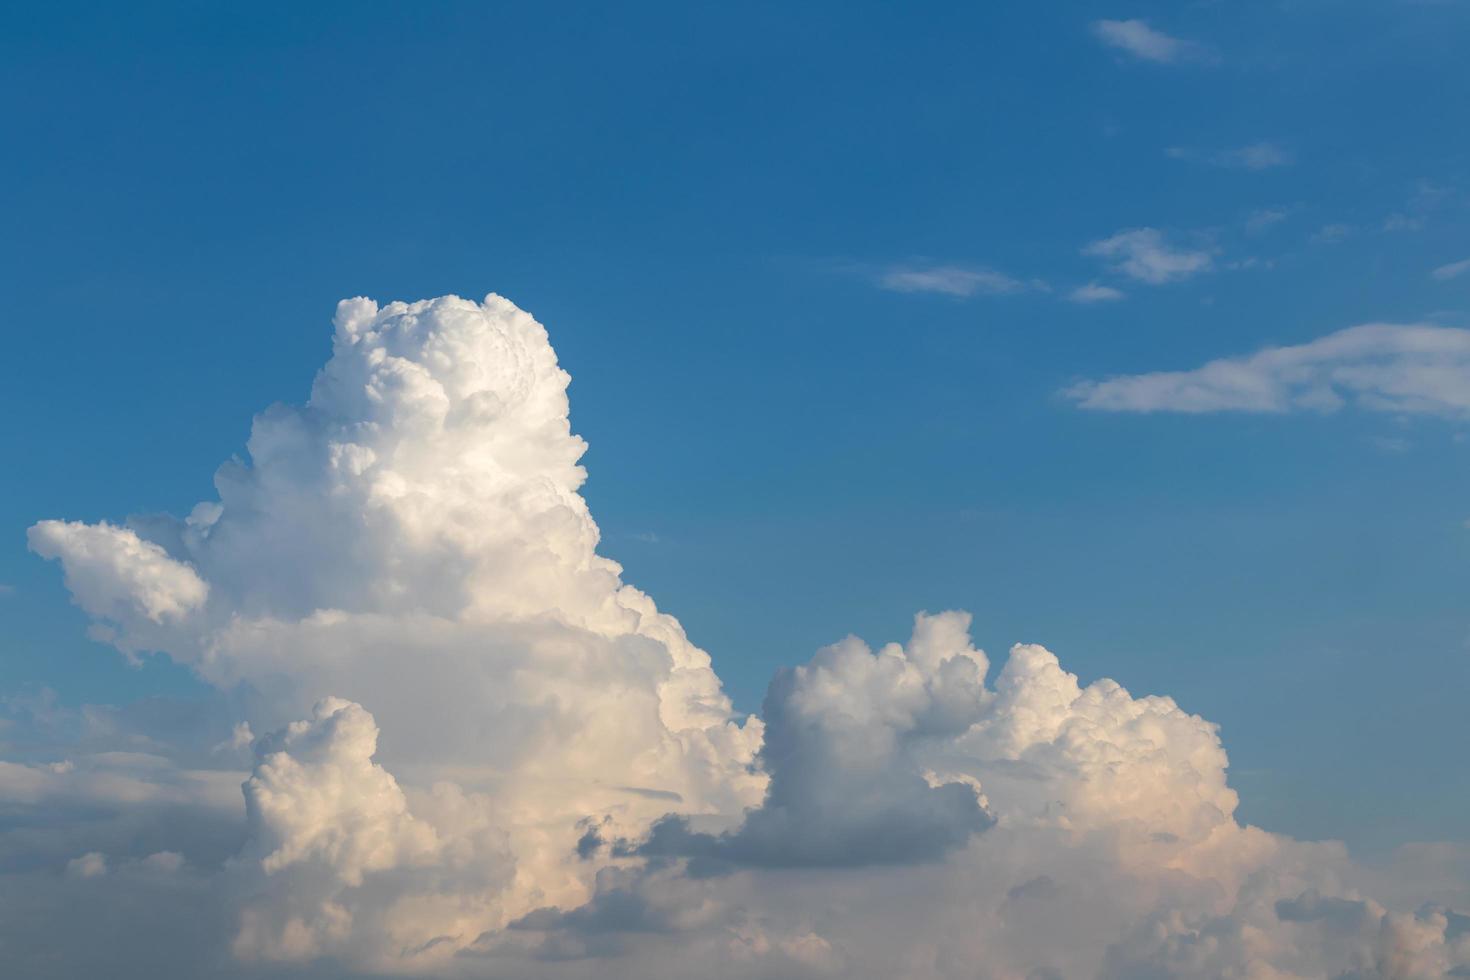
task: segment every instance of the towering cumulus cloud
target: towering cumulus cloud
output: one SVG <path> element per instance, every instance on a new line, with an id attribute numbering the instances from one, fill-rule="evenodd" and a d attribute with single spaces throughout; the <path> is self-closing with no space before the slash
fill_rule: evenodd
<path id="1" fill-rule="evenodd" d="M 1463 882 L 1415 895 L 1409 876 L 1357 868 L 1339 845 L 1301 843 L 1239 824 L 1216 729 L 1166 698 L 1136 698 L 1106 679 L 1084 687 L 1043 647 L 1016 646 L 994 678 L 963 613 L 919 614 L 909 641 L 874 649 L 849 636 L 773 680 L 761 718 L 736 716 L 705 654 L 598 550 L 598 531 L 581 496 L 583 442 L 570 431 L 567 383 L 542 326 L 495 294 L 478 304 L 452 297 L 411 304 L 346 300 L 338 309 L 333 354 L 303 407 L 274 406 L 255 418 L 246 461 L 227 462 L 214 479 L 218 495 L 183 518 L 141 517 L 123 525 L 44 521 L 29 531 L 32 550 L 60 562 L 75 600 L 126 656 L 164 653 L 219 689 L 219 719 L 150 739 L 148 754 L 108 752 L 79 735 L 48 758 L 0 762 L 0 801 L 20 818 L 0 830 L 0 961 L 29 976 L 129 975 L 434 975 L 480 977 L 1436 977 L 1470 965 L 1470 920 L 1453 911 Z M 114 937 L 115 949 L 67 948 L 53 917 L 65 910 L 68 928 Z"/>

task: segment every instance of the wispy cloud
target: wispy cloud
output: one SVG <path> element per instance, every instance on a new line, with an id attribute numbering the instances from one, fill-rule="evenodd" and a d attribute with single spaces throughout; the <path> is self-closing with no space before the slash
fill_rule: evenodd
<path id="1" fill-rule="evenodd" d="M 1432 215 L 1454 201 L 1458 194 L 1451 188 L 1422 179 L 1416 182 L 1414 189 L 1402 209 L 1391 213 L 1383 220 L 1382 227 L 1383 232 L 1405 232 L 1423 230 Z"/>
<path id="2" fill-rule="evenodd" d="M 1032 289 L 1046 289 L 1045 283 L 1038 280 L 1024 281 L 988 267 L 946 264 L 936 265 L 911 264 L 887 267 L 879 272 L 875 281 L 882 288 L 890 291 L 906 293 L 932 293 L 964 298 L 976 295 L 999 295 L 1016 293 Z"/>
<path id="3" fill-rule="evenodd" d="M 1208 48 L 1196 42 L 1170 36 L 1149 26 L 1147 22 L 1137 19 L 1122 20 L 1098 20 L 1091 24 L 1093 35 L 1106 45 L 1140 60 L 1161 64 L 1198 63 L 1209 63 L 1215 60 Z"/>
<path id="4" fill-rule="evenodd" d="M 1386 436 L 1377 435 L 1368 437 L 1368 444 L 1380 452 L 1394 454 L 1404 454 L 1414 447 L 1411 441 L 1400 436 Z"/>
<path id="5" fill-rule="evenodd" d="M 1109 261 L 1114 270 L 1139 281 L 1156 285 L 1185 279 L 1212 268 L 1212 254 L 1207 250 L 1183 248 L 1170 244 L 1159 230 L 1147 227 L 1123 230 L 1108 238 L 1091 243 L 1083 249 L 1083 254 Z"/>
<path id="6" fill-rule="evenodd" d="M 1261 234 L 1283 221 L 1289 216 L 1289 209 L 1280 207 L 1255 209 L 1246 218 L 1244 224 L 1245 231 L 1249 234 Z"/>
<path id="7" fill-rule="evenodd" d="M 1092 304 L 1122 300 L 1126 295 L 1122 290 L 1109 286 L 1093 282 L 1074 289 L 1067 297 L 1072 302 L 1082 304 Z"/>
<path id="8" fill-rule="evenodd" d="M 1313 242 L 1321 244 L 1337 244 L 1352 236 L 1354 229 L 1351 225 L 1343 223 L 1330 223 L 1319 228 L 1311 237 Z"/>
<path id="9" fill-rule="evenodd" d="M 1334 412 L 1349 404 L 1374 411 L 1470 419 L 1470 330 L 1424 325 L 1368 324 L 1345 329 L 1300 345 L 1267 348 L 1249 356 L 1215 360 L 1193 370 L 1156 372 L 1080 382 L 1063 393 L 1084 409 L 1121 412 L 1227 412 L 1285 413 L 1295 411 Z"/>
<path id="10" fill-rule="evenodd" d="M 1203 151 L 1187 147 L 1170 147 L 1165 151 L 1167 155 L 1175 159 L 1196 161 L 1220 168 L 1260 171 L 1286 166 L 1294 162 L 1295 156 L 1291 151 L 1275 143 L 1267 141 L 1259 141 L 1244 146 L 1210 151 Z"/>
<path id="11" fill-rule="evenodd" d="M 1432 270 L 1431 276 L 1437 280 L 1446 281 L 1460 277 L 1470 271 L 1470 258 L 1442 265 Z"/>

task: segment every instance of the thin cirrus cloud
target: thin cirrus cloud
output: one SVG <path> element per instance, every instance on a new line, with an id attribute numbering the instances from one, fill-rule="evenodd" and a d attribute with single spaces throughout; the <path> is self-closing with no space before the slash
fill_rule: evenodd
<path id="1" fill-rule="evenodd" d="M 876 283 L 881 288 L 893 292 L 938 294 L 961 298 L 967 298 L 977 295 L 1003 295 L 1044 288 L 1044 284 L 1036 280 L 1024 281 L 988 267 L 950 264 L 912 264 L 891 266 L 876 273 Z"/>
<path id="2" fill-rule="evenodd" d="M 1093 242 L 1083 249 L 1082 254 L 1107 261 L 1114 271 L 1146 284 L 1160 285 L 1185 279 L 1209 270 L 1213 264 L 1212 254 L 1208 250 L 1181 247 L 1170 243 L 1160 230 L 1149 227 L 1123 230 L 1108 238 Z"/>
<path id="3" fill-rule="evenodd" d="M 1357 229 L 1347 223 L 1329 223 L 1320 228 L 1309 237 L 1312 242 L 1318 244 L 1335 245 L 1341 243 L 1354 235 Z"/>
<path id="4" fill-rule="evenodd" d="M 1402 207 L 1386 216 L 1381 225 L 1381 230 L 1388 233 L 1421 231 L 1426 227 L 1434 215 L 1457 198 L 1457 193 L 1453 188 L 1420 179 Z"/>
<path id="5" fill-rule="evenodd" d="M 1435 280 L 1446 281 L 1456 279 L 1470 271 L 1470 258 L 1445 264 L 1432 270 L 1431 275 Z"/>
<path id="6" fill-rule="evenodd" d="M 1160 64 L 1212 63 L 1215 59 L 1209 49 L 1200 43 L 1171 36 L 1153 28 L 1145 21 L 1139 19 L 1113 20 L 1096 20 L 1091 26 L 1092 33 L 1101 42 L 1138 60 Z"/>
<path id="7" fill-rule="evenodd" d="M 340 303 L 332 349 L 304 406 L 277 405 L 256 416 L 245 454 L 217 471 L 212 498 L 181 519 L 37 524 L 31 549 L 59 562 L 74 599 L 123 655 L 158 650 L 221 692 L 192 723 L 170 723 L 152 702 L 96 731 L 97 711 L 52 738 L 41 758 L 0 759 L 0 960 L 12 976 L 111 977 L 124 962 L 139 976 L 319 976 L 705 978 L 1057 977 L 1442 976 L 1470 965 L 1456 911 L 1431 903 L 1412 864 L 1394 881 L 1356 865 L 1344 848 L 1303 842 L 1241 823 L 1218 728 L 1165 696 L 1136 696 L 1107 678 L 1083 684 L 1045 647 L 1020 643 L 993 666 L 958 610 L 916 614 L 909 639 L 874 647 L 848 636 L 773 678 L 760 717 L 735 710 L 708 655 L 606 556 L 582 488 L 586 443 L 571 429 L 568 382 L 544 326 L 493 293 L 479 304 L 455 297 L 381 306 L 363 298 Z M 1470 332 L 1371 326 L 1213 370 L 1227 375 L 1263 374 L 1292 393 L 1330 382 L 1360 400 L 1450 399 L 1457 379 L 1430 370 L 1470 359 Z M 1380 884 L 1393 906 L 1364 897 Z"/>
<path id="8" fill-rule="evenodd" d="M 1175 159 L 1201 162 L 1213 166 L 1228 169 L 1240 169 L 1252 171 L 1262 171 L 1286 166 L 1295 162 L 1295 155 L 1289 150 L 1271 141 L 1259 141 L 1238 147 L 1209 151 L 1202 151 L 1186 147 L 1170 147 L 1165 151 L 1168 156 Z"/>
<path id="9" fill-rule="evenodd" d="M 1168 412 L 1197 414 L 1219 412 L 1284 413 L 1299 411 L 1331 413 L 1351 405 L 1370 411 L 1442 417 L 1457 420 L 1470 419 L 1470 330 L 1419 324 L 1365 324 L 1341 330 L 1304 344 L 1266 348 L 1248 356 L 1217 359 L 1192 370 L 1154 372 L 1079 382 L 1062 393 L 1084 410 L 1139 413 Z"/>

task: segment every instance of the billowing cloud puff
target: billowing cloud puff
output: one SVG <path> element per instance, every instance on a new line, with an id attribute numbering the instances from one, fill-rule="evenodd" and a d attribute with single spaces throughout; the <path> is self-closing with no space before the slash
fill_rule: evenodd
<path id="1" fill-rule="evenodd" d="M 415 821 L 394 778 L 373 762 L 378 734 L 373 719 L 361 706 L 330 697 L 316 704 L 311 720 L 297 722 L 257 743 L 258 762 L 244 789 L 248 817 L 255 834 L 255 846 L 264 853 L 259 862 L 267 875 L 307 862 L 320 863 L 345 885 L 359 885 L 365 872 L 389 868 L 432 854 L 438 843 L 431 829 Z"/>
<path id="2" fill-rule="evenodd" d="M 854 636 L 818 652 L 809 665 L 781 672 L 773 682 L 764 707 L 767 733 L 760 760 L 771 776 L 767 797 L 736 831 L 717 836 L 690 833 L 683 818 L 661 820 L 635 854 L 692 856 L 706 867 L 723 863 L 768 866 L 849 866 L 934 859 L 960 846 L 991 823 L 973 780 L 943 778 L 923 766 L 925 744 L 965 733 L 979 718 L 988 698 L 982 683 L 988 661 L 968 643 L 968 615 L 949 613 L 934 617 L 920 615 L 907 649 L 893 643 L 876 654 Z"/>
<path id="3" fill-rule="evenodd" d="M 598 550 L 598 530 L 581 495 L 583 442 L 570 431 L 565 375 L 539 323 L 493 294 L 480 304 L 452 297 L 410 304 L 349 300 L 339 307 L 332 355 L 303 407 L 274 406 L 256 418 L 244 459 L 219 469 L 216 492 L 184 518 L 136 517 L 125 526 L 46 521 L 31 530 L 32 549 L 61 562 L 75 599 L 126 654 L 164 653 L 219 689 L 210 720 L 164 725 L 131 711 L 99 711 L 42 741 L 0 744 L 0 962 L 20 975 L 138 975 L 573 977 L 1428 977 L 1469 964 L 1462 876 L 1416 894 L 1417 875 L 1357 867 L 1340 845 L 1301 843 L 1240 824 L 1216 728 L 1163 697 L 1136 697 L 1108 679 L 1082 685 L 1042 646 L 1015 646 L 994 677 L 961 612 L 918 615 L 910 640 L 873 649 L 851 636 L 774 678 L 760 718 L 736 715 L 706 655 Z M 114 955 L 45 940 L 60 918 L 106 937 Z"/>
<path id="4" fill-rule="evenodd" d="M 442 859 L 443 844 L 434 826 L 410 814 L 406 797 L 393 776 L 373 761 L 379 733 L 372 716 L 358 704 L 328 697 L 315 706 L 311 717 L 257 741 L 255 770 L 243 786 L 250 840 L 235 869 L 254 878 L 255 893 L 246 905 L 234 949 L 238 955 L 307 960 L 354 938 L 354 915 L 363 908 L 381 916 L 380 889 L 364 890 L 365 878 L 400 869 L 434 868 Z M 410 900 L 404 882 L 391 890 L 395 902 Z M 393 934 L 392 923 L 376 923 L 369 935 Z M 349 890 L 356 892 L 350 902 L 342 900 Z"/>
<path id="5" fill-rule="evenodd" d="M 173 559 L 158 545 L 141 539 L 134 531 L 103 522 L 97 525 L 50 520 L 31 527 L 28 536 L 31 549 L 44 557 L 61 561 L 66 573 L 66 584 L 79 604 L 92 616 L 138 627 L 179 621 L 205 601 L 209 588 L 191 566 Z"/>

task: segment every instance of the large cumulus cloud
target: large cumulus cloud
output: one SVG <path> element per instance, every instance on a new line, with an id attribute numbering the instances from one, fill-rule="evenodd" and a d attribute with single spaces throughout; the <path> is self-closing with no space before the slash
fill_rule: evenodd
<path id="1" fill-rule="evenodd" d="M 581 496 L 583 443 L 570 428 L 567 381 L 541 325 L 494 294 L 479 304 L 452 297 L 410 304 L 347 300 L 338 309 L 333 351 L 304 406 L 272 406 L 256 418 L 244 458 L 219 469 L 212 498 L 181 519 L 152 515 L 117 523 L 41 522 L 29 532 L 33 551 L 60 562 L 75 600 L 126 656 L 164 653 L 218 689 L 208 723 L 151 728 L 128 710 L 96 711 L 121 753 L 72 724 L 69 737 L 0 740 L 0 960 L 27 975 L 88 976 L 99 967 L 94 950 L 46 942 L 57 914 L 115 938 L 114 975 L 432 975 L 506 977 L 1431 977 L 1470 965 L 1463 876 L 1442 873 L 1465 855 L 1406 856 L 1396 871 L 1358 867 L 1338 844 L 1298 842 L 1239 824 L 1216 728 L 1164 697 L 1136 697 L 1107 679 L 1083 686 L 1042 646 L 1015 646 L 995 674 L 960 612 L 918 615 L 911 639 L 875 649 L 849 636 L 774 678 L 760 718 L 736 715 L 706 655 L 598 550 L 598 530 Z"/>

